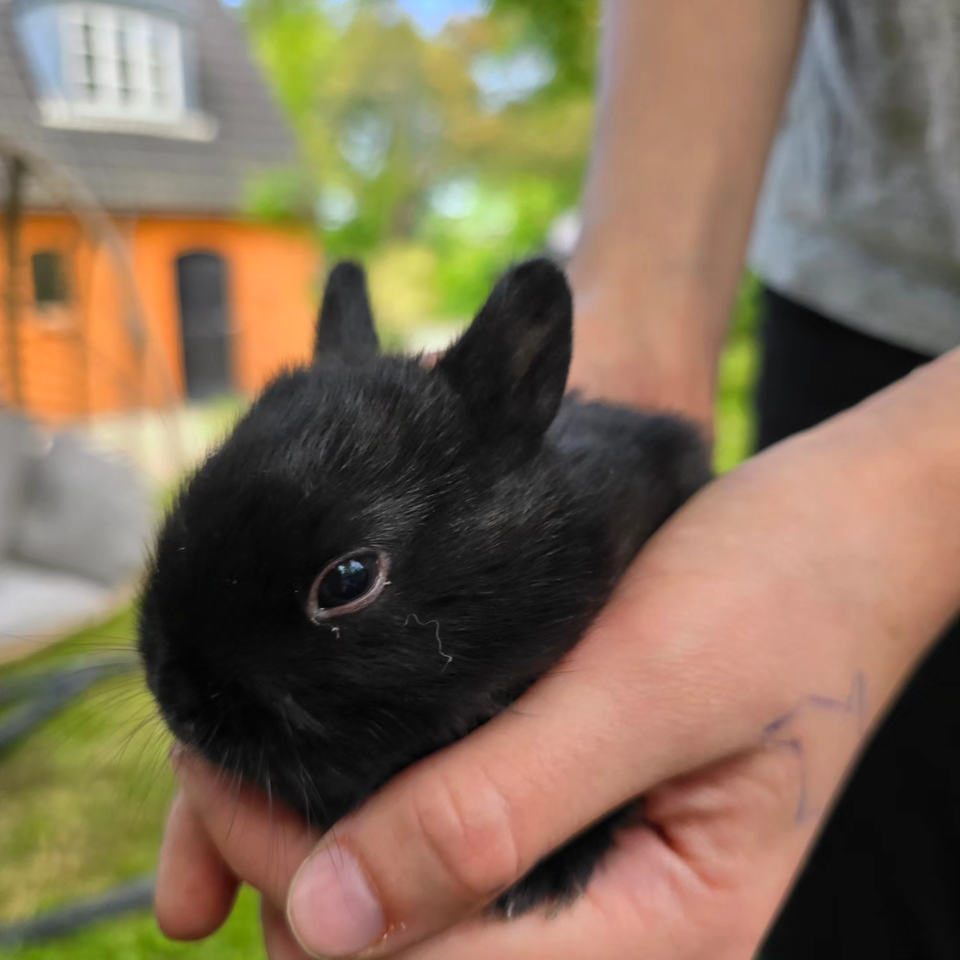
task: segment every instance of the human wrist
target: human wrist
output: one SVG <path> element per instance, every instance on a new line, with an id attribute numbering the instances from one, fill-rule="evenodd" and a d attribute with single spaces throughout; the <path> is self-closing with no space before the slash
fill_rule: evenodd
<path id="1" fill-rule="evenodd" d="M 568 269 L 575 305 L 574 351 L 569 385 L 587 397 L 628 406 L 683 413 L 711 431 L 719 342 L 711 331 L 717 325 L 714 306 L 696 277 L 663 270 L 657 262 L 640 244 L 619 244 L 609 233 L 602 242 L 581 243 Z"/>
<path id="2" fill-rule="evenodd" d="M 805 562 L 803 577 L 816 585 L 819 596 L 809 597 L 843 625 L 837 634 L 849 640 L 849 649 L 830 654 L 833 663 L 849 670 L 864 670 L 873 690 L 876 710 L 901 687 L 921 657 L 960 608 L 960 416 L 960 352 L 956 352 L 816 429 L 784 443 L 748 466 L 760 471 L 786 469 L 782 511 L 793 513 L 792 528 Z"/>
<path id="3" fill-rule="evenodd" d="M 960 381 L 960 349 L 920 369 L 823 429 L 823 440 L 837 450 L 838 469 L 844 472 L 858 514 L 869 528 L 877 575 L 885 580 L 889 587 L 879 599 L 886 629 L 904 640 L 927 645 L 960 609 Z"/>

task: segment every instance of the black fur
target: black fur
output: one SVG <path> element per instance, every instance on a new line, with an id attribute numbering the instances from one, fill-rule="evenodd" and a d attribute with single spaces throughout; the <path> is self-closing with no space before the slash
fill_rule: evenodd
<path id="1" fill-rule="evenodd" d="M 330 274 L 317 323 L 314 351 L 315 360 L 327 355 L 337 357 L 347 363 L 361 363 L 375 356 L 380 348 L 369 303 L 364 272 L 359 265 L 350 261 L 342 261 L 336 265 Z"/>
<path id="2" fill-rule="evenodd" d="M 151 688 L 173 733 L 214 762 L 268 788 L 321 828 L 331 825 L 404 767 L 463 736 L 506 707 L 577 642 L 646 538 L 709 477 L 705 449 L 694 428 L 680 420 L 562 398 L 571 351 L 571 300 L 562 272 L 545 260 L 518 265 L 501 280 L 471 327 L 431 371 L 415 358 L 379 357 L 361 272 L 354 266 L 336 268 L 327 288 L 313 365 L 283 374 L 267 387 L 222 446 L 189 481 L 165 520 L 142 601 L 140 647 Z M 496 904 L 510 916 L 544 903 L 560 904 L 579 893 L 612 840 L 616 820 L 611 817 L 545 860 Z M 362 547 L 380 550 L 390 559 L 388 582 L 375 602 L 361 610 L 315 623 L 304 612 L 311 583 L 328 562 Z"/>
<path id="3" fill-rule="evenodd" d="M 544 434 L 556 416 L 564 394 L 572 347 L 572 299 L 564 275 L 547 260 L 533 260 L 516 267 L 502 277 L 470 327 L 436 365 L 459 395 L 479 441 L 492 447 L 503 457 L 511 445 L 521 454 L 529 454 L 541 445 Z"/>

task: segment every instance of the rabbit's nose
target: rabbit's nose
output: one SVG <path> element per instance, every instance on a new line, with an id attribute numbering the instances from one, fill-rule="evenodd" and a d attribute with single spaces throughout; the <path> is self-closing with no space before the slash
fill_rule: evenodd
<path id="1" fill-rule="evenodd" d="M 171 727 L 176 722 L 183 727 L 187 724 L 193 724 L 202 710 L 204 698 L 198 683 L 187 666 L 166 652 L 153 666 L 152 674 L 149 678 L 151 689 Z"/>
<path id="2" fill-rule="evenodd" d="M 185 721 L 192 720 L 202 708 L 203 700 L 197 685 L 193 682 L 181 676 L 171 676 L 161 683 L 164 698 L 174 713 Z"/>
<path id="3" fill-rule="evenodd" d="M 195 746 L 199 740 L 199 731 L 202 725 L 202 697 L 193 684 L 186 682 L 182 679 L 165 678 L 160 682 L 157 699 L 166 723 L 175 737 L 186 745 Z"/>
<path id="4" fill-rule="evenodd" d="M 168 718 L 169 727 L 176 738 L 185 745 L 194 745 L 197 740 L 197 728 L 195 723 L 191 720 L 186 720 L 175 717 Z"/>

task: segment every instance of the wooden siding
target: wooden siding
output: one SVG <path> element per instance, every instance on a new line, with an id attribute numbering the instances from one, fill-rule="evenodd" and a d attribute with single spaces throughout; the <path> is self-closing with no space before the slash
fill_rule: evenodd
<path id="1" fill-rule="evenodd" d="M 31 213 L 24 217 L 21 234 L 20 319 L 18 326 L 19 372 L 25 408 L 45 421 L 65 422 L 101 412 L 171 405 L 184 397 L 183 360 L 175 262 L 184 254 L 203 251 L 218 254 L 227 264 L 234 382 L 238 392 L 254 393 L 282 366 L 302 360 L 309 354 L 322 259 L 308 232 L 226 219 L 157 217 L 118 217 L 114 222 L 126 238 L 147 329 L 146 349 L 138 352 L 127 333 L 123 318 L 124 300 L 114 264 L 105 251 L 93 247 L 74 220 L 64 215 Z M 70 298 L 64 306 L 40 306 L 35 303 L 31 267 L 32 253 L 55 249 L 65 257 Z M 11 392 L 6 318 L 0 315 L 0 400 L 9 401 Z M 3 270 L 3 244 L 0 238 L 0 274 Z M 7 280 L 0 275 L 0 289 Z"/>

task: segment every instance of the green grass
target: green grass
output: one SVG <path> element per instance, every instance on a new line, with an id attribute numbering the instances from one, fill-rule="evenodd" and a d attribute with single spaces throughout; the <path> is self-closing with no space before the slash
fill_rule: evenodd
<path id="1" fill-rule="evenodd" d="M 257 899 L 253 891 L 245 890 L 240 896 L 231 919 L 216 935 L 203 942 L 191 944 L 178 944 L 165 939 L 150 916 L 138 916 L 100 924 L 89 928 L 74 936 L 0 953 L 4 960 L 120 960 L 152 960 L 156 958 L 188 958 L 192 960 L 257 960 L 266 956 L 260 940 Z"/>
<path id="2" fill-rule="evenodd" d="M 21 919 L 72 900 L 97 893 L 154 869 L 164 816 L 173 792 L 173 781 L 165 762 L 168 738 L 155 719 L 151 702 L 138 676 L 107 679 L 45 725 L 0 763 L 0 923 Z M 138 914 L 96 925 L 75 936 L 19 949 L 0 951 L 0 960 L 139 960 L 182 957 L 194 960 L 256 960 L 263 957 L 254 895 L 243 894 L 232 919 L 218 934 L 201 944 L 177 945 L 163 939 L 150 915 Z M 753 439 L 749 397 L 755 370 L 753 285 L 748 282 L 739 300 L 729 344 L 721 361 L 715 462 L 719 471 L 729 469 L 747 454 Z M 0 670 L 0 678 L 49 668 L 57 663 L 128 647 L 134 626 L 130 610 L 97 629 L 88 630 L 15 666 Z"/>
<path id="3" fill-rule="evenodd" d="M 163 821 L 173 790 L 173 780 L 165 761 L 169 738 L 158 722 L 139 674 L 106 679 L 46 724 L 4 759 L 0 768 L 0 924 L 18 920 L 71 901 L 96 894 L 155 869 Z M 163 938 L 150 915 L 133 915 L 93 926 L 77 935 L 28 947 L 0 950 L 2 960 L 50 960 L 67 957 L 106 960 L 179 956 L 209 960 L 251 960 L 262 956 L 254 896 L 242 896 L 231 922 L 202 946 L 173 944 Z M 89 630 L 0 673 L 0 679 L 46 670 L 63 663 L 128 649 L 134 620 L 128 609 L 100 628 Z"/>

